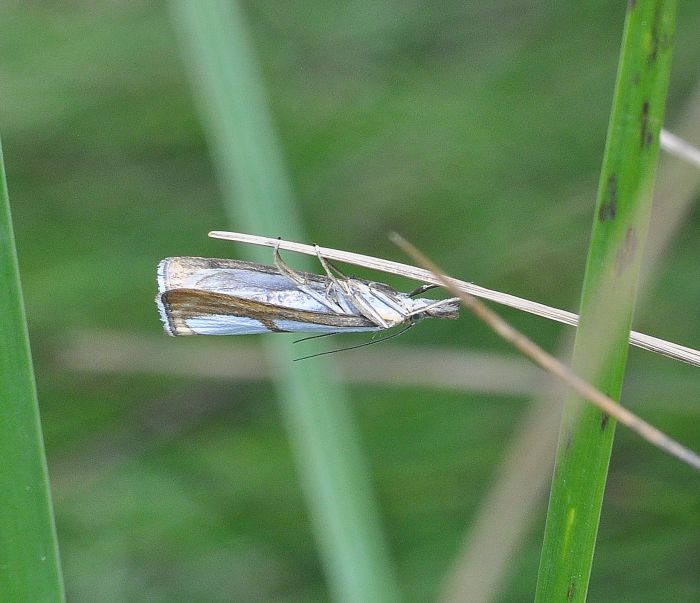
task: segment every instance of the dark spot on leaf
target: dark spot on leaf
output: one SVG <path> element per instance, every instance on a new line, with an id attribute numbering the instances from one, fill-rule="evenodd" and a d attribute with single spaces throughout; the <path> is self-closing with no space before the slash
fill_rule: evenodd
<path id="1" fill-rule="evenodd" d="M 614 202 L 605 202 L 601 207 L 599 211 L 599 219 L 602 221 L 612 220 L 616 217 L 617 207 Z"/>
<path id="2" fill-rule="evenodd" d="M 652 143 L 653 135 L 649 127 L 649 102 L 645 101 L 642 107 L 642 111 L 640 121 L 640 143 L 642 147 L 645 147 Z"/>
<path id="3" fill-rule="evenodd" d="M 610 416 L 606 413 L 602 413 L 601 423 L 600 425 L 601 431 L 605 431 L 606 428 L 609 422 Z"/>
<path id="4" fill-rule="evenodd" d="M 616 258 L 616 271 L 618 275 L 623 274 L 634 259 L 637 245 L 636 232 L 633 227 L 628 227 L 626 231 L 624 239 L 617 251 Z"/>
<path id="5" fill-rule="evenodd" d="M 567 592 L 566 596 L 568 601 L 572 601 L 574 597 L 576 592 L 576 588 L 575 579 L 571 578 L 568 585 Z"/>
<path id="6" fill-rule="evenodd" d="M 599 210 L 599 217 L 600 221 L 614 220 L 617 213 L 617 199 L 618 195 L 617 190 L 617 179 L 616 174 L 611 174 L 608 179 L 605 198 Z"/>
<path id="7" fill-rule="evenodd" d="M 658 54 L 660 44 L 658 27 L 659 25 L 659 17 L 658 12 L 652 17 L 653 21 L 651 36 L 651 45 L 649 53 L 647 59 L 648 65 L 652 65 L 656 61 Z"/>
<path id="8" fill-rule="evenodd" d="M 636 0 L 628 0 L 628 9 L 633 10 L 635 7 L 636 9 Z"/>

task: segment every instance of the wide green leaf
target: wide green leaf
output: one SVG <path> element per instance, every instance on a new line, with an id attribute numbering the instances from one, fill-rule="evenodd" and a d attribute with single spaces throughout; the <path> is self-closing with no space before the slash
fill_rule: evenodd
<path id="1" fill-rule="evenodd" d="M 675 0 L 629 0 L 610 122 L 598 192 L 592 235 L 582 293 L 581 318 L 574 349 L 573 370 L 613 399 L 619 399 L 627 359 L 629 334 L 643 249 L 648 227 L 659 144 L 669 79 L 676 7 Z M 549 505 L 538 580 L 536 601 L 585 601 L 589 581 L 615 426 L 608 416 L 573 397 L 566 402 Z"/>
<path id="2" fill-rule="evenodd" d="M 64 600 L 63 587 L 36 392 L 33 369 L 24 310 L 2 153 L 0 149 L 0 460 L 0 600 L 10 602 L 54 602 Z"/>

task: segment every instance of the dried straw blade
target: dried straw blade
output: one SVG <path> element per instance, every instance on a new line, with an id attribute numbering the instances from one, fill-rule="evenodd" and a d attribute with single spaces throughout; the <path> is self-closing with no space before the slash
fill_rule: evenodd
<path id="1" fill-rule="evenodd" d="M 488 325 L 499 335 L 531 359 L 537 364 L 569 385 L 575 392 L 630 429 L 652 444 L 696 469 L 700 470 L 700 456 L 693 451 L 685 447 L 634 414 L 598 390 L 576 375 L 565 365 L 545 351 L 519 331 L 514 328 L 474 296 L 461 290 L 452 279 L 411 244 L 398 234 L 392 233 L 389 238 L 415 261 L 433 274 L 443 287 L 460 299 L 463 304 Z"/>
<path id="2" fill-rule="evenodd" d="M 552 320 L 573 326 L 578 324 L 578 314 L 551 307 L 543 304 L 485 288 L 475 284 L 451 278 L 451 283 L 460 291 Z M 425 283 L 442 284 L 430 271 L 405 264 L 365 255 L 324 247 L 317 248 L 328 259 L 340 261 L 410 278 Z M 642 333 L 630 331 L 630 343 L 641 348 L 700 367 L 700 351 Z M 281 249 L 315 256 L 317 252 L 315 246 L 272 238 L 226 231 L 211 231 L 209 237 L 269 247 L 277 246 Z"/>

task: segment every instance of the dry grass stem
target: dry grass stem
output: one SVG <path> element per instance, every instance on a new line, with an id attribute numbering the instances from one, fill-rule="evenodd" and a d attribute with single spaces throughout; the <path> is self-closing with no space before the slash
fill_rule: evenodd
<path id="1" fill-rule="evenodd" d="M 389 238 L 419 264 L 431 272 L 443 287 L 461 300 L 464 305 L 502 337 L 540 366 L 563 381 L 581 396 L 652 444 L 700 471 L 700 457 L 693 451 L 685 447 L 620 405 L 576 375 L 565 365 L 538 346 L 523 334 L 512 327 L 504 320 L 472 295 L 466 293 L 457 286 L 452 278 L 445 276 L 443 271 L 407 241 L 394 232 Z"/>
<path id="2" fill-rule="evenodd" d="M 695 166 L 700 168 L 700 150 L 688 142 L 666 130 L 661 130 L 660 137 L 661 148 L 666 152 Z"/>
<path id="3" fill-rule="evenodd" d="M 455 288 L 470 295 L 492 301 L 552 320 L 573 326 L 578 325 L 578 314 L 562 310 L 511 295 L 495 291 L 467 282 L 451 278 L 450 281 Z M 321 254 L 328 259 L 335 260 L 405 277 L 425 283 L 442 284 L 435 275 L 426 270 L 409 265 L 370 256 L 323 247 L 317 247 Z M 644 334 L 633 331 L 630 334 L 630 343 L 641 348 L 700 367 L 700 351 Z M 277 246 L 281 249 L 316 256 L 315 246 L 267 237 L 224 231 L 211 231 L 208 236 L 214 238 L 271 247 Z"/>
<path id="4" fill-rule="evenodd" d="M 103 330 L 78 331 L 64 339 L 55 355 L 60 363 L 57 368 L 62 370 L 133 375 L 137 374 L 162 375 L 230 381 L 252 380 L 261 381 L 273 378 L 275 370 L 266 359 L 261 346 L 238 341 L 233 346 L 230 341 L 218 342 L 206 337 L 174 346 L 160 335 L 152 338 Z M 348 354 L 334 370 L 343 381 L 355 383 L 424 388 L 477 393 L 499 396 L 530 396 L 538 389 L 542 374 L 522 357 L 489 352 L 465 351 L 429 346 L 398 346 L 393 346 L 391 354 L 370 348 L 361 354 Z M 422 366 L 422 371 L 416 371 L 415 366 Z"/>

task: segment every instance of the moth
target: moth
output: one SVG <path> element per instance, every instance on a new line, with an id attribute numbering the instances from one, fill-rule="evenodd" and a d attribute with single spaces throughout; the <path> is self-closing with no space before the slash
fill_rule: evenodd
<path id="1" fill-rule="evenodd" d="M 160 261 L 157 270 L 158 293 L 156 301 L 165 330 L 170 335 L 238 335 L 277 332 L 309 333 L 319 335 L 350 332 L 379 331 L 403 325 L 407 329 L 426 317 L 454 319 L 458 316 L 459 302 L 457 298 L 438 300 L 415 297 L 434 285 L 424 285 L 410 293 L 402 293 L 385 284 L 346 276 L 317 251 L 317 255 L 326 276 L 294 270 L 285 263 L 275 247 L 273 266 L 238 260 L 191 257 L 171 257 Z"/>

